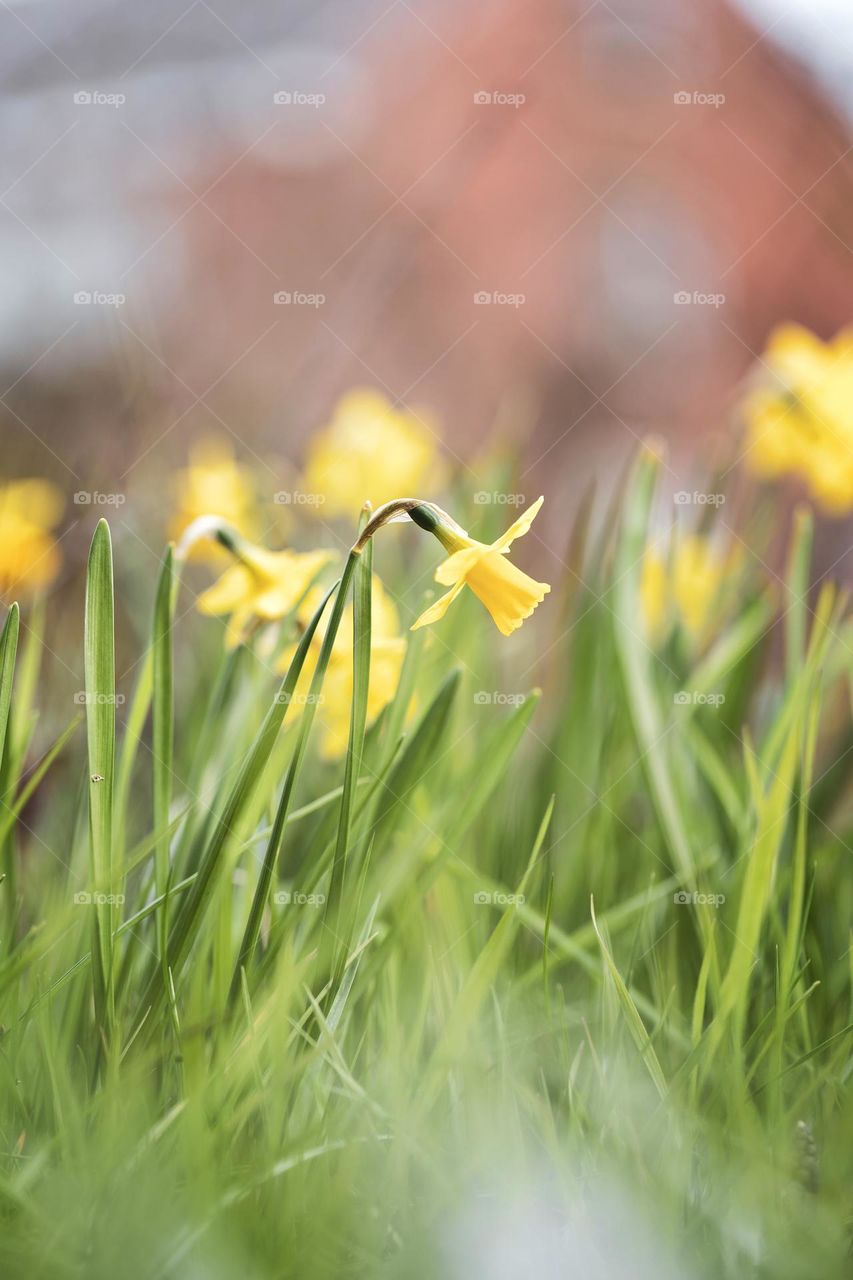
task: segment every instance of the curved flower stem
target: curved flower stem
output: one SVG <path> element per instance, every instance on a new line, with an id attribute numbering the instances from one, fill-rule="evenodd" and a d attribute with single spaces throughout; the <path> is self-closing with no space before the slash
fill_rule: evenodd
<path id="1" fill-rule="evenodd" d="M 368 541 L 364 555 L 352 553 L 350 558 L 357 561 L 353 582 L 353 686 L 349 734 L 338 826 L 323 922 L 330 926 L 324 938 L 329 947 L 329 970 L 334 990 L 345 969 L 352 932 L 352 912 L 345 922 L 344 895 L 347 867 L 350 855 L 350 842 L 355 791 L 361 771 L 367 715 L 371 653 L 372 543 Z"/>
<path id="2" fill-rule="evenodd" d="M 401 498 L 390 501 L 381 506 L 364 527 L 352 549 L 356 554 L 360 553 L 378 530 L 386 524 L 403 520 L 407 517 L 423 529 L 434 534 L 442 541 L 442 532 L 446 530 L 465 537 L 465 531 L 444 511 L 434 503 L 418 498 Z"/>

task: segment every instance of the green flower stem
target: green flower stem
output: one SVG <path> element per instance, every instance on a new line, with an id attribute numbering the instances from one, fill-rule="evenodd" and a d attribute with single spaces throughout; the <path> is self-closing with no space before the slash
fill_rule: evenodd
<path id="1" fill-rule="evenodd" d="M 352 577 L 361 555 L 352 550 L 344 567 L 301 719 L 297 741 L 285 780 L 239 951 L 228 997 L 233 1002 L 241 989 L 241 973 L 247 970 L 257 945 L 262 919 L 274 873 L 280 854 L 292 798 L 302 765 L 321 690 L 343 614 Z M 319 619 L 331 593 L 326 597 L 303 635 L 285 678 L 282 688 L 292 694 Z"/>

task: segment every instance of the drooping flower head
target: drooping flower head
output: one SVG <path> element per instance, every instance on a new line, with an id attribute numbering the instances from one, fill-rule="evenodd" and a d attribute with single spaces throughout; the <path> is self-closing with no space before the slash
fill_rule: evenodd
<path id="1" fill-rule="evenodd" d="M 64 502 L 61 492 L 50 482 L 39 479 L 27 479 L 0 486 L 0 593 L 12 595 L 32 594 L 50 585 L 60 569 L 61 555 L 52 533 L 61 518 Z"/>
<path id="2" fill-rule="evenodd" d="M 502 634 L 509 635 L 520 627 L 550 590 L 550 585 L 536 581 L 513 564 L 508 557 L 513 541 L 528 532 L 545 499 L 541 496 L 494 543 L 486 544 L 474 539 L 447 514 L 434 504 L 414 499 L 404 499 L 389 503 L 375 515 L 362 534 L 359 543 L 364 542 L 381 524 L 407 516 L 422 528 L 435 535 L 448 554 L 448 558 L 436 569 L 435 580 L 451 589 L 433 603 L 413 624 L 413 630 L 440 620 L 464 587 L 468 586 L 487 609 Z"/>
<path id="3" fill-rule="evenodd" d="M 217 516 L 247 538 L 256 538 L 259 532 L 255 510 L 255 486 L 250 470 L 236 461 L 230 442 L 220 437 L 206 437 L 191 446 L 187 468 L 177 472 L 174 481 L 176 508 L 170 527 L 170 536 L 177 542 L 191 524 L 201 516 L 209 514 Z M 190 554 L 193 559 L 204 559 L 215 566 L 220 566 L 228 560 L 224 548 L 213 538 L 201 538 L 193 542 Z"/>
<path id="4" fill-rule="evenodd" d="M 803 327 L 790 324 L 777 328 L 771 336 L 753 386 L 742 404 L 748 427 L 748 462 L 755 473 L 767 480 L 789 475 L 801 477 L 815 500 L 830 514 L 843 515 L 853 509 L 853 329 L 844 330 L 826 344 Z"/>
<path id="5" fill-rule="evenodd" d="M 320 729 L 320 755 L 327 759 L 336 758 L 346 752 L 353 692 L 353 610 L 351 605 L 345 609 L 334 641 L 317 712 Z M 400 633 L 398 613 L 379 578 L 372 575 L 370 668 L 366 724 L 370 726 L 393 698 L 398 686 L 406 645 Z M 305 704 L 322 646 L 323 635 L 319 630 L 313 638 L 292 697 L 292 711 L 298 714 Z M 322 589 L 312 588 L 297 611 L 298 625 L 305 626 L 322 600 Z M 294 645 L 282 655 L 281 670 L 286 671 L 295 650 Z"/>
<path id="6" fill-rule="evenodd" d="M 361 387 L 350 391 L 338 401 L 328 427 L 314 435 L 309 447 L 303 484 L 306 490 L 323 498 L 321 513 L 328 517 L 351 516 L 368 500 L 376 508 L 402 493 L 412 492 L 435 483 L 441 466 L 436 444 L 436 435 L 422 412 L 415 413 L 395 406 L 379 391 Z"/>
<path id="7" fill-rule="evenodd" d="M 205 615 L 230 615 L 226 631 L 226 646 L 232 648 L 245 640 L 256 623 L 279 620 L 295 609 L 318 575 L 335 557 L 333 552 L 323 550 L 300 552 L 288 550 L 272 551 L 248 542 L 233 531 L 219 525 L 216 535 L 220 544 L 230 551 L 236 562 L 229 567 L 215 583 L 198 597 L 195 605 Z M 204 518 L 194 523 L 199 526 L 205 523 Z"/>

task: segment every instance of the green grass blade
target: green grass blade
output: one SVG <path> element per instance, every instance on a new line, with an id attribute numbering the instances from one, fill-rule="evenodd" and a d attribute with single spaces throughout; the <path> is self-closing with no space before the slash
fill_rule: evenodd
<path id="1" fill-rule="evenodd" d="M 114 847 L 123 860 L 126 850 L 128 809 L 131 801 L 131 783 L 134 765 L 151 704 L 153 673 L 152 653 L 149 647 L 142 662 L 135 688 L 123 726 L 122 742 L 117 765 L 114 801 L 114 822 L 113 827 Z"/>
<path id="2" fill-rule="evenodd" d="M 446 733 L 460 681 L 461 671 L 455 668 L 445 677 L 435 695 L 420 717 L 411 735 L 407 738 L 386 782 L 378 789 L 374 816 L 371 824 L 377 846 L 385 848 L 397 823 L 404 815 L 410 794 L 417 787 L 446 737 Z"/>
<path id="3" fill-rule="evenodd" d="M 13 603 L 7 616 L 0 639 L 0 760 L 4 754 L 10 710 L 20 622 L 19 604 Z"/>
<path id="4" fill-rule="evenodd" d="M 616 965 L 611 952 L 600 929 L 595 915 L 594 904 L 591 899 L 590 908 L 593 927 L 599 942 L 607 971 L 613 983 L 627 1026 L 658 1093 L 661 1100 L 667 1096 L 668 1088 L 664 1074 L 648 1033 L 629 991 Z"/>
<path id="5" fill-rule="evenodd" d="M 0 782 L 5 787 L 12 774 L 6 743 L 10 715 L 20 621 L 19 607 L 17 603 L 13 603 L 7 616 L 0 639 Z M 16 867 L 14 844 L 9 836 L 14 817 L 14 813 L 0 836 L 5 884 L 3 889 L 6 899 L 4 932 L 11 942 L 14 931 L 14 923 L 17 910 Z"/>
<path id="6" fill-rule="evenodd" d="M 285 687 L 289 672 L 282 683 L 233 785 L 204 850 L 193 889 L 186 899 L 170 933 L 168 948 L 169 967 L 174 981 L 178 977 L 215 888 L 215 876 L 220 867 L 226 846 L 235 833 L 266 766 L 284 721 L 290 700 Z M 338 591 L 328 629 L 339 625 L 353 566 L 349 560 L 340 581 L 326 596 Z M 149 983 L 144 995 L 142 1014 L 157 997 L 158 982 L 155 975 Z M 314 703 L 310 702 L 303 714 L 303 720 L 310 721 Z M 320 672 L 319 659 L 315 680 Z"/>
<path id="7" fill-rule="evenodd" d="M 787 562 L 786 583 L 787 607 L 785 615 L 785 652 L 786 672 L 789 683 L 795 679 L 802 666 L 805 654 L 809 612 L 808 599 L 810 570 L 814 533 L 814 520 L 810 509 L 804 505 L 797 508 L 794 514 L 792 541 Z"/>
<path id="8" fill-rule="evenodd" d="M 646 449 L 641 454 L 627 495 L 622 535 L 619 540 L 615 569 L 615 638 L 630 712 L 659 820 L 671 854 L 686 884 L 695 883 L 695 863 L 686 824 L 673 778 L 672 755 L 667 750 L 665 728 L 652 678 L 652 651 L 641 633 L 642 623 L 638 615 L 640 575 L 659 464 L 658 458 Z"/>
<path id="9" fill-rule="evenodd" d="M 172 794 L 174 736 L 173 677 L 173 631 L 176 584 L 174 545 L 168 544 L 158 582 L 155 600 L 152 641 L 153 669 L 152 714 L 153 823 L 155 831 L 163 832 L 155 848 L 155 891 L 165 901 L 159 917 L 159 945 L 161 957 L 165 958 L 168 923 L 168 902 L 166 898 L 169 878 L 170 837 L 168 828 Z"/>
<path id="10" fill-rule="evenodd" d="M 352 925 L 344 921 L 344 894 L 350 839 L 350 831 L 355 793 L 363 758 L 370 672 L 372 574 L 373 544 L 371 539 L 357 558 L 353 578 L 353 688 L 350 724 L 336 842 L 324 915 L 327 931 L 325 936 L 336 955 L 333 964 L 333 987 L 342 972 L 346 961 Z"/>
<path id="11" fill-rule="evenodd" d="M 229 993 L 229 1000 L 233 1003 L 241 989 L 243 972 L 247 969 L 257 944 L 264 910 L 283 842 L 285 829 L 291 817 L 290 806 L 303 761 L 321 688 L 343 612 L 346 582 L 342 579 L 320 651 L 300 723 L 298 735 L 286 776 L 239 950 Z M 281 687 L 280 696 L 284 705 L 288 705 L 296 686 L 321 617 L 335 587 L 324 597 L 299 642 Z"/>
<path id="12" fill-rule="evenodd" d="M 117 878 L 113 862 L 112 831 L 115 748 L 115 666 L 113 566 L 110 533 L 106 520 L 98 523 L 91 545 L 87 570 L 84 642 L 87 736 L 91 890 L 97 897 L 92 906 L 92 917 L 96 1012 L 102 1032 L 109 1033 L 114 1014 L 113 934 L 117 914 L 114 906 Z"/>

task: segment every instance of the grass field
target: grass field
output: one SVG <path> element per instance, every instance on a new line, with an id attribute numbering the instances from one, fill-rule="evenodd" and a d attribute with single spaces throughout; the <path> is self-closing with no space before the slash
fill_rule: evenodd
<path id="1" fill-rule="evenodd" d="M 850 1274 L 851 1071 L 850 672 L 853 632 L 842 594 L 812 568 L 812 516 L 763 505 L 735 533 L 721 507 L 702 508 L 702 534 L 724 531 L 732 552 L 701 615 L 652 625 L 648 552 L 661 462 L 644 448 L 609 505 L 595 498 L 559 515 L 561 578 L 519 635 L 505 641 L 469 591 L 437 625 L 409 632 L 442 549 L 411 519 L 383 527 L 296 608 L 226 651 L 221 622 L 195 614 L 190 569 L 170 549 L 156 568 L 95 522 L 85 595 L 73 630 L 40 605 L 7 614 L 0 651 L 2 930 L 0 937 L 0 1274 L 5 1277 L 554 1277 L 839 1278 Z M 406 656 L 378 716 L 367 671 L 398 651 L 380 648 L 370 571 L 379 572 L 403 619 Z M 344 753 L 323 751 L 325 660 L 329 690 L 346 701 Z M 484 540 L 501 534 L 503 507 L 456 508 Z M 351 617 L 352 662 L 341 667 L 332 643 L 336 619 Z M 667 535 L 656 586 L 671 572 L 679 538 Z M 771 568 L 770 533 L 785 544 L 782 568 Z M 518 554 L 538 560 L 534 531 Z M 62 678 L 42 681 L 44 653 Z"/>

